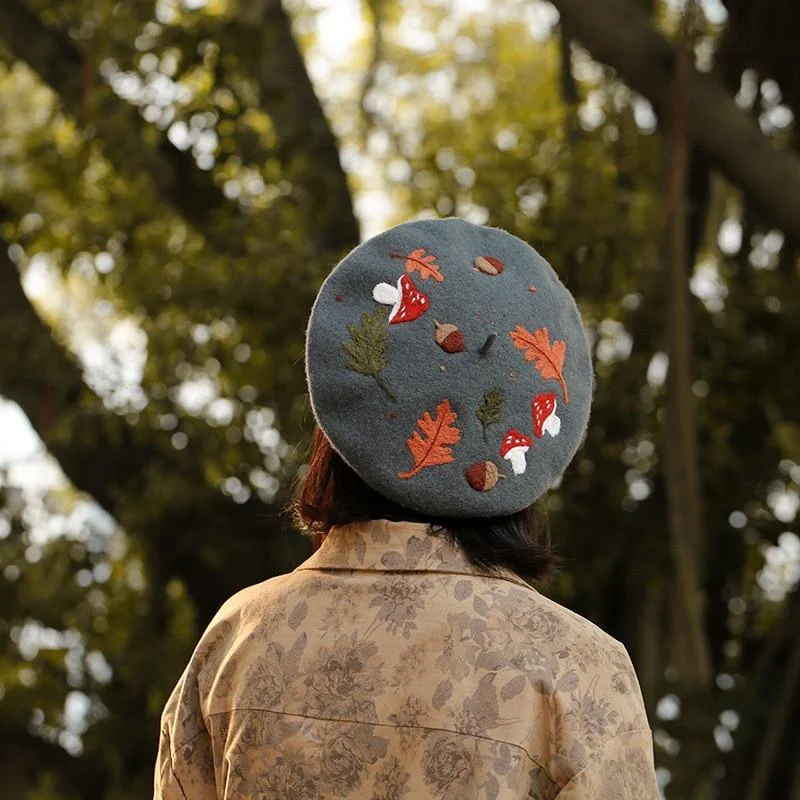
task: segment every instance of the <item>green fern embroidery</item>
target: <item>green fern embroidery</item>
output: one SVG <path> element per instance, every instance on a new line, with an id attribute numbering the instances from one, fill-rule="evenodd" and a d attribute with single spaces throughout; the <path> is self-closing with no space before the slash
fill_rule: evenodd
<path id="1" fill-rule="evenodd" d="M 496 422 L 500 421 L 503 403 L 505 398 L 504 393 L 501 387 L 495 386 L 485 393 L 476 414 L 483 426 L 483 437 L 485 442 L 487 437 L 487 426 Z"/>
<path id="2" fill-rule="evenodd" d="M 362 315 L 360 328 L 355 324 L 348 324 L 347 329 L 351 338 L 342 345 L 348 356 L 347 368 L 364 375 L 373 377 L 379 386 L 393 402 L 397 402 L 396 398 L 388 388 L 382 378 L 381 373 L 388 364 L 387 352 L 388 344 L 387 322 L 388 314 L 388 308 L 381 307 L 371 314 L 366 312 Z"/>

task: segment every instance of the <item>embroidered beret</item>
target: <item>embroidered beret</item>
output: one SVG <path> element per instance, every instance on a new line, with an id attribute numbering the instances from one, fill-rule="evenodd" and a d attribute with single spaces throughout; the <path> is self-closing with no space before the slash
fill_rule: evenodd
<path id="1" fill-rule="evenodd" d="M 502 230 L 451 218 L 406 222 L 375 236 L 355 248 L 326 277 L 313 304 L 306 333 L 306 375 L 313 414 L 337 453 L 369 486 L 405 507 L 435 516 L 486 517 L 510 514 L 529 506 L 561 476 L 580 444 L 588 423 L 593 385 L 590 350 L 575 301 L 548 263 L 526 242 Z"/>

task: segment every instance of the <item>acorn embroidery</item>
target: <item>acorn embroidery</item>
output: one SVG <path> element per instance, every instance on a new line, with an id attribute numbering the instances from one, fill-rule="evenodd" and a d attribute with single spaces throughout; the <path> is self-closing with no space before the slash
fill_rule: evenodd
<path id="1" fill-rule="evenodd" d="M 465 477 L 469 486 L 477 491 L 486 492 L 491 490 L 496 484 L 498 479 L 506 477 L 500 473 L 496 465 L 490 461 L 482 461 L 474 464 L 464 471 Z"/>
<path id="2" fill-rule="evenodd" d="M 456 325 L 448 323 L 442 324 L 438 320 L 434 320 L 435 329 L 434 336 L 435 341 L 445 352 L 450 353 L 462 352 L 465 348 L 465 342 L 463 334 Z"/>
<path id="3" fill-rule="evenodd" d="M 500 259 L 490 256 L 477 256 L 473 262 L 474 268 L 487 275 L 494 276 L 498 275 L 504 271 L 504 263 Z"/>

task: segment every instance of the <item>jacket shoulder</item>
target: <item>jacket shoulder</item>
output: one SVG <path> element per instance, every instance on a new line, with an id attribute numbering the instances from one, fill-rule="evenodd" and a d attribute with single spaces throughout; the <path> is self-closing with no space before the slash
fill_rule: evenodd
<path id="1" fill-rule="evenodd" d="M 272 577 L 259 583 L 241 589 L 225 601 L 219 609 L 209 626 L 226 621 L 237 621 L 243 617 L 247 617 L 255 609 L 261 609 L 273 602 L 289 589 L 296 579 L 295 574 L 290 572 Z"/>
<path id="2" fill-rule="evenodd" d="M 504 611 L 517 619 L 522 615 L 529 615 L 529 622 L 522 626 L 537 635 L 540 642 L 551 642 L 554 646 L 581 645 L 591 647 L 604 654 L 627 655 L 624 645 L 589 619 L 566 607 L 534 588 L 515 587 L 500 597 L 499 602 Z"/>
<path id="3" fill-rule="evenodd" d="M 649 741 L 649 726 L 640 686 L 634 667 L 624 644 L 586 618 L 533 589 L 524 589 L 509 591 L 501 601 L 504 619 L 508 619 L 509 628 L 517 631 L 515 662 L 523 667 L 540 702 L 547 725 L 533 727 L 532 752 L 541 753 L 551 775 L 558 784 L 566 784 L 604 750 L 608 743 L 633 731 L 640 732 L 643 741 Z"/>

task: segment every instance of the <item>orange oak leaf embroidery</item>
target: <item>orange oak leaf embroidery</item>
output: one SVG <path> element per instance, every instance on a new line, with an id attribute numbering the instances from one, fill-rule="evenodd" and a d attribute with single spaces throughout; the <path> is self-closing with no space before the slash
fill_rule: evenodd
<path id="1" fill-rule="evenodd" d="M 391 253 L 389 257 L 404 260 L 405 262 L 405 269 L 408 274 L 417 271 L 423 279 L 432 278 L 438 282 L 443 281 L 443 277 L 439 270 L 439 266 L 436 262 L 436 256 L 432 254 L 428 254 L 424 248 L 419 248 L 406 255 L 395 253 Z"/>
<path id="2" fill-rule="evenodd" d="M 424 468 L 453 462 L 451 446 L 459 442 L 461 438 L 460 430 L 453 424 L 457 418 L 457 414 L 451 407 L 448 399 L 444 399 L 436 407 L 434 418 L 426 410 L 418 421 L 420 432 L 415 430 L 407 441 L 408 446 L 414 460 L 414 469 L 397 474 L 401 479 L 411 478 Z"/>
<path id="3" fill-rule="evenodd" d="M 569 403 L 568 392 L 563 373 L 563 365 L 566 349 L 566 342 L 554 339 L 551 346 L 547 327 L 537 329 L 533 334 L 523 327 L 518 325 L 509 335 L 518 349 L 523 350 L 526 361 L 535 361 L 535 365 L 543 378 L 547 380 L 554 379 L 560 382 L 565 403 Z"/>

